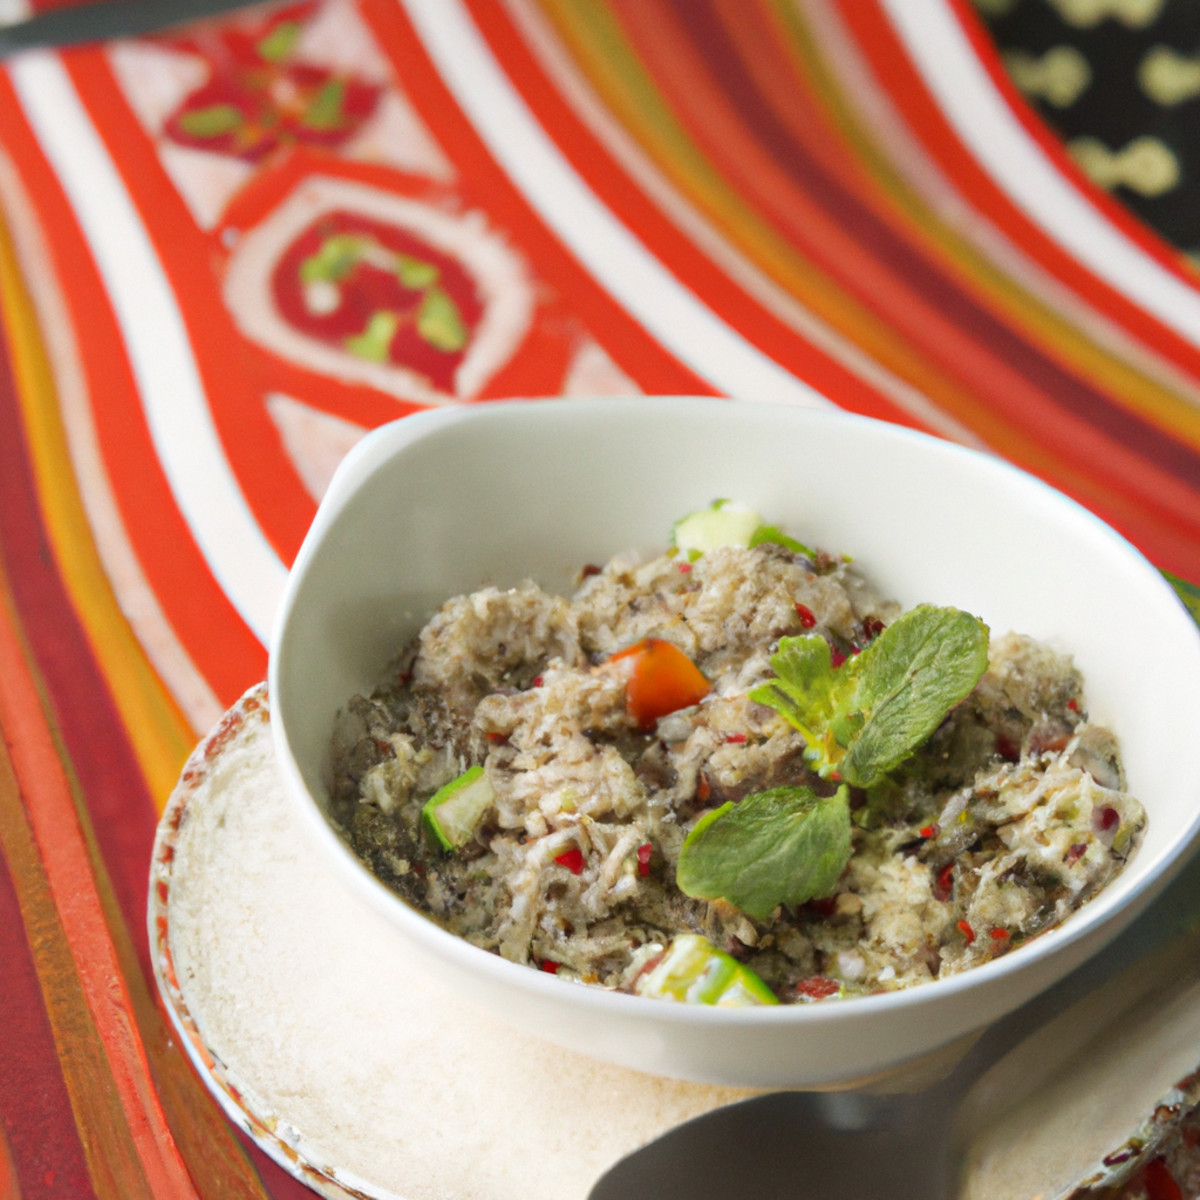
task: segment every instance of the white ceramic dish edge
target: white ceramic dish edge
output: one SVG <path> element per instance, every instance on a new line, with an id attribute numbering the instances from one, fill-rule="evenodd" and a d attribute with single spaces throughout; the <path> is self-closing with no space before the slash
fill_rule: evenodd
<path id="1" fill-rule="evenodd" d="M 1200 743 L 1187 730 L 1200 727 L 1200 638 L 1171 589 L 1137 551 L 1085 509 L 1003 462 L 909 431 L 842 414 L 706 399 L 676 397 L 542 403 L 520 401 L 420 414 L 371 434 L 341 467 L 298 558 L 280 611 L 270 675 L 277 752 L 286 788 L 303 820 L 349 885 L 398 925 L 429 966 L 520 1027 L 624 1065 L 704 1082 L 753 1086 L 831 1086 L 858 1083 L 976 1031 L 1062 977 L 1128 924 L 1176 870 L 1200 825 Z M 443 598 L 492 578 L 508 583 L 530 573 L 549 586 L 564 586 L 581 563 L 627 548 L 660 546 L 673 519 L 717 495 L 735 495 L 799 535 L 856 555 L 872 579 L 910 605 L 926 598 L 975 610 L 997 626 L 1067 641 L 1078 652 L 1098 717 L 1114 721 L 1126 747 L 1132 789 L 1150 783 L 1151 832 L 1129 871 L 1063 926 L 1005 958 L 927 987 L 831 1004 L 731 1012 L 662 1004 L 570 985 L 482 953 L 417 915 L 367 873 L 308 798 L 319 772 L 312 738 L 328 739 L 332 708 L 375 680 L 387 658 Z M 356 678 L 319 671 L 327 702 L 292 712 L 297 645 L 344 637 L 341 627 L 297 628 L 295 606 L 348 514 L 394 459 L 405 467 L 409 520 L 397 551 L 450 584 L 365 598 L 346 625 L 374 619 L 379 626 L 354 645 Z M 1072 613 L 1072 631 L 1045 627 L 1046 594 L 1073 593 L 1056 611 Z M 920 466 L 958 490 L 954 504 L 940 502 L 933 480 Z M 446 512 L 462 504 L 479 524 L 466 532 Z M 945 562 L 946 544 L 972 557 L 972 566 Z M 527 553 L 514 573 L 509 543 L 523 539 Z M 539 458 L 535 450 L 569 443 L 570 455 Z M 899 508 L 919 529 L 888 530 Z M 656 481 L 639 496 L 620 477 Z M 1102 652 L 1106 632 L 1121 640 L 1120 654 Z M 1096 561 L 1084 579 L 1071 575 L 1081 558 Z M 1145 663 L 1159 662 L 1159 677 L 1148 681 Z M 895 459 L 908 459 L 909 475 L 898 475 Z M 331 646 L 321 646 L 322 663 L 333 662 Z M 1173 747 L 1169 764 L 1153 751 Z"/>

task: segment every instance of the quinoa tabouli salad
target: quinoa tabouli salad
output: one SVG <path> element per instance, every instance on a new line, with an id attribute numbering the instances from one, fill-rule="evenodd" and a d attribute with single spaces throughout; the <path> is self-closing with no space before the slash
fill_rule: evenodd
<path id="1" fill-rule="evenodd" d="M 644 995 L 708 1004 L 807 1003 L 922 984 L 989 961 L 1061 922 L 1118 873 L 1139 842 L 1146 814 L 1125 787 L 1116 737 L 1088 719 L 1082 680 L 1070 657 L 1017 632 L 995 636 L 969 612 L 923 604 L 906 612 L 876 591 L 850 560 L 802 544 L 742 505 L 720 501 L 675 523 L 666 553 L 585 566 L 573 597 L 549 595 L 533 583 L 450 598 L 402 653 L 377 691 L 350 699 L 335 730 L 332 816 L 367 867 L 415 908 L 476 946 L 558 977 Z"/>

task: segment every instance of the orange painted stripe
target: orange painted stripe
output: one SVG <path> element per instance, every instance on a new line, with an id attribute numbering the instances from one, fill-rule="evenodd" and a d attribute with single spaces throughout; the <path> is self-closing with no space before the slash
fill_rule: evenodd
<path id="1" fill-rule="evenodd" d="M 5 143 L 34 201 L 41 227 L 54 233 L 47 241 L 51 259 L 43 266 L 71 284 L 62 288 L 67 310 L 61 316 L 75 331 L 90 392 L 97 434 L 122 516 L 140 564 L 171 625 L 222 704 L 229 704 L 265 674 L 266 652 L 241 619 L 213 577 L 180 514 L 156 455 L 120 330 L 79 225 L 22 112 L 7 77 L 0 72 L 0 123 Z"/>
<path id="2" fill-rule="evenodd" d="M 93 695 L 88 702 L 97 722 L 86 731 L 94 743 L 83 751 L 90 759 L 79 767 L 80 780 L 92 779 L 88 786 L 106 787 L 105 777 L 96 778 L 92 753 L 112 764 L 117 757 L 127 764 L 128 791 L 119 798 L 124 804 L 109 803 L 97 819 L 83 803 L 76 807 L 97 891 L 120 964 L 138 1030 L 143 1040 L 161 1103 L 189 1171 L 203 1195 L 262 1200 L 264 1193 L 242 1147 L 174 1041 L 153 998 L 134 943 L 134 933 L 141 934 L 145 908 L 145 866 L 123 855 L 111 866 L 130 906 L 124 913 L 104 857 L 103 842 L 113 829 L 94 830 L 93 820 L 124 820 L 127 827 L 146 827 L 139 808 L 144 801 L 143 790 L 130 772 L 137 769 L 132 759 L 117 748 L 116 743 L 128 744 L 141 731 L 125 727 L 130 715 L 108 705 L 105 697 Z M 95 662 L 76 661 L 77 678 L 99 680 L 94 667 L 106 668 L 99 651 L 107 649 L 120 679 L 123 654 L 139 654 L 139 648 L 122 643 L 100 647 L 81 642 L 76 635 L 75 610 L 64 593 L 58 601 L 46 598 L 55 613 L 49 620 L 59 622 L 58 641 L 81 650 Z M 64 749 L 70 740 L 72 716 L 78 717 L 72 698 L 60 696 L 55 728 L 63 733 L 59 744 L 60 759 L 70 752 Z M 15 428 L 16 440 L 31 460 L 38 458 L 15 411 L 9 429 Z M 22 627 L 28 638 L 28 653 L 33 654 L 36 641 L 35 625 L 47 630 L 45 613 L 39 612 Z M 141 898 L 129 901 L 130 871 L 135 871 Z M 73 477 L 64 469 L 58 488 L 73 495 Z M 51 513 L 57 498 L 42 494 L 41 507 Z M 26 561 L 10 541 L 10 563 Z M 38 676 L 48 691 L 54 687 L 52 674 Z M 85 541 L 77 549 L 81 555 L 92 551 L 91 543 Z M 28 504 L 29 519 L 36 522 L 38 509 Z M 28 859 L 41 871 L 35 848 Z M 49 402 L 46 406 L 56 418 L 57 412 Z M 24 587 L 26 602 L 32 592 Z M 71 573 L 59 571 L 60 580 Z M 60 628 L 67 621 L 73 628 Z"/>
<path id="3" fill-rule="evenodd" d="M 15 1164 L 3 1125 L 0 1123 L 0 1200 L 20 1200 L 21 1192 Z"/>
<path id="4" fill-rule="evenodd" d="M 0 330 L 6 333 L 41 509 L 60 573 L 110 687 L 150 791 L 161 808 L 197 736 L 149 664 L 118 603 L 98 555 L 75 478 L 58 405 L 56 384 L 38 331 L 36 315 L 18 267 L 11 240 L 0 223 Z"/>
<path id="5" fill-rule="evenodd" d="M 1041 397 L 1006 361 L 968 339 L 938 308 L 931 309 L 892 274 L 883 281 L 896 293 L 883 320 L 870 311 L 886 288 L 865 291 L 857 309 L 829 307 L 843 282 L 856 291 L 877 266 L 844 231 L 783 180 L 770 159 L 759 158 L 743 187 L 719 202 L 712 199 L 742 168 L 737 164 L 757 151 L 752 138 L 730 115 L 717 133 L 704 132 L 715 107 L 727 110 L 722 94 L 710 87 L 698 103 L 696 78 L 679 79 L 680 31 L 663 22 L 664 6 L 627 3 L 620 9 L 630 28 L 617 25 L 606 5 L 578 6 L 563 0 L 543 0 L 543 5 L 583 75 L 652 158 L 725 237 L 781 283 L 804 306 L 830 323 L 867 358 L 881 363 L 1006 456 L 1046 471 L 1062 448 L 1048 452 L 1037 440 L 1046 421 L 1013 422 L 1005 416 L 1004 404 L 1025 393 Z M 621 169 L 579 130 L 567 128 L 550 100 L 528 82 L 535 73 L 496 19 L 493 5 L 476 0 L 472 13 L 538 115 L 592 186 L 645 242 L 720 315 L 783 364 L 849 409 L 912 423 L 911 417 L 863 405 L 861 382 L 837 373 L 791 329 L 776 338 L 770 333 L 777 314 L 764 307 L 738 306 L 735 286 L 716 272 L 701 276 L 702 257 L 672 224 L 620 186 Z M 747 236 L 759 218 L 746 205 L 766 171 L 788 192 L 777 197 L 771 216 L 781 228 L 785 224 L 805 259 L 778 239 L 768 247 Z M 793 77 L 787 102 L 803 113 L 808 142 L 820 147 L 821 162 L 841 161 L 833 148 L 840 143 L 834 127 L 821 122 Z M 819 260 L 817 274 L 786 274 L 781 263 Z M 745 25 L 754 8 L 741 2 L 729 11 Z M 862 186 L 853 164 L 840 174 Z M 896 321 L 910 324 L 907 337 L 897 336 Z M 667 96 L 655 90 L 675 80 Z M 932 337 L 936 325 L 950 336 Z M 703 142 L 710 158 L 697 154 Z"/>
<path id="6" fill-rule="evenodd" d="M 673 356 L 603 290 L 536 214 L 494 158 L 458 105 L 426 53 L 410 22 L 394 0 L 360 0 L 361 11 L 405 88 L 406 95 L 464 177 L 471 195 L 479 198 L 498 227 L 507 229 L 543 278 L 571 302 L 572 310 L 616 363 L 647 392 L 713 394 L 714 387 Z"/>
<path id="7" fill-rule="evenodd" d="M 765 277 L 795 298 L 832 331 L 854 331 L 854 340 L 869 340 L 875 348 L 874 359 L 951 411 L 954 405 L 942 401 L 957 386 L 926 363 L 870 309 L 840 288 L 837 281 L 781 238 L 697 150 L 643 64 L 628 46 L 626 33 L 603 4 L 579 6 L 567 0 L 542 0 L 542 6 L 579 72 L 664 177 Z M 591 187 L 675 275 L 694 289 L 709 307 L 762 351 L 848 409 L 906 424 L 917 424 L 913 416 L 848 366 L 784 321 L 780 313 L 746 293 L 651 200 L 629 186 L 622 165 L 560 108 L 562 100 L 533 85 L 541 71 L 510 31 L 506 31 L 494 6 L 482 0 L 471 0 L 472 14 L 511 78 Z M 650 9 L 632 5 L 628 8 L 634 19 L 646 16 Z M 969 396 L 959 395 L 960 404 L 970 404 Z"/>
<path id="8" fill-rule="evenodd" d="M 999 387 L 977 360 L 968 361 L 973 386 L 951 393 L 922 387 L 932 400 L 985 438 L 994 449 L 1064 489 L 1123 530 L 1148 553 L 1188 574 L 1200 564 L 1196 499 L 1185 482 L 1160 470 L 1155 460 L 1130 454 L 1127 445 L 1077 416 L 1060 417 L 1056 399 L 1019 377 L 1019 391 Z M 639 65 L 629 35 L 611 22 L 608 5 L 575 6 L 563 0 L 540 0 L 554 18 L 556 32 L 575 30 L 569 42 L 577 67 L 619 118 L 623 128 L 648 143 L 665 172 L 676 162 L 694 165 L 696 148 L 676 127 L 671 137 L 659 136 L 643 114 L 665 103 Z M 673 259 L 662 255 L 662 240 L 647 235 L 640 218 L 618 186 L 601 179 L 592 186 L 674 271 L 682 272 Z M 524 88 L 525 74 L 508 39 L 498 31 L 487 34 L 495 52 L 502 55 L 510 76 Z M 474 0 L 473 14 L 484 29 L 495 6 Z M 861 327 L 846 331 L 879 358 L 878 349 Z M 738 320 L 716 302 L 711 290 L 697 289 L 700 295 L 738 327 Z M 686 89 L 669 95 L 679 114 L 692 102 Z M 649 7 L 626 4 L 621 10 L 645 21 Z M 567 145 L 577 164 L 587 157 L 584 147 Z M 601 160 L 596 172 L 620 173 L 622 168 Z M 732 241 L 739 233 L 735 223 L 718 224 Z M 543 124 L 547 124 L 546 105 L 530 100 Z M 962 354 L 947 360 L 948 369 L 962 370 Z M 802 292 L 798 297 L 814 308 L 821 298 Z M 648 40 L 659 49 L 669 40 L 661 36 Z M 649 63 L 651 52 L 640 42 L 636 45 Z M 658 114 L 658 123 L 674 119 L 674 114 Z M 1129 499 L 1119 491 L 1129 485 L 1135 494 Z M 1014 374 L 1002 360 L 999 367 L 1011 378 Z M 944 356 L 945 347 L 935 346 L 932 352 Z M 556 140 L 564 146 L 564 138 L 555 130 Z M 592 53 L 602 45 L 604 56 Z M 1177 512 L 1169 504 L 1182 503 Z"/>
<path id="9" fill-rule="evenodd" d="M 778 285 L 784 300 L 749 294 L 700 242 L 691 240 L 673 210 L 642 191 L 608 144 L 563 104 L 566 95 L 538 78 L 544 69 L 499 22 L 493 5 L 476 0 L 472 13 L 516 85 L 587 182 L 675 275 L 692 288 L 714 312 L 775 360 L 849 410 L 905 424 L 921 424 L 920 418 L 877 384 L 879 361 L 897 379 L 905 378 L 949 413 L 970 410 L 974 399 L 919 358 L 908 345 L 865 307 L 840 294 L 837 283 L 776 238 L 695 152 L 602 5 L 582 7 L 554 0 L 543 3 L 559 41 L 560 70 L 575 70 L 637 143 L 645 156 L 677 192 L 680 206 L 704 217 L 717 237 L 725 239 L 733 256 Z M 786 315 L 787 307 L 813 314 L 843 344 L 836 350 L 804 332 Z M 868 340 L 878 349 L 873 357 L 853 345 Z M 976 430 L 987 424 L 987 413 L 977 413 Z"/>
<path id="10" fill-rule="evenodd" d="M 47 963 L 43 983 L 65 1070 L 73 1072 L 75 1053 L 87 1064 L 86 1076 L 74 1078 L 73 1100 L 88 1111 L 76 1109 L 98 1192 L 133 1199 L 142 1195 L 160 1200 L 194 1200 L 199 1197 L 177 1151 L 155 1091 L 143 1045 L 131 1015 L 131 1001 L 120 958 L 104 916 L 105 907 L 95 876 L 66 764 L 44 709 L 44 699 L 25 650 L 6 583 L 0 601 L 0 723 L 7 749 L 2 767 L 10 774 L 9 800 L 5 805 L 6 858 L 25 864 L 13 873 L 26 884 L 38 860 L 45 882 L 39 903 L 40 919 L 54 930 L 55 938 L 30 937 L 35 953 L 56 950 L 56 961 Z M 85 1038 L 91 1052 L 85 1056 L 75 1038 Z M 85 1121 L 100 1121 L 104 1129 L 88 1131 Z M 23 810 L 12 802 L 18 793 L 24 803 Z"/>
<path id="11" fill-rule="evenodd" d="M 955 133 L 892 29 L 879 0 L 830 0 L 893 104 L 936 164 L 948 176 L 970 204 L 983 213 L 1032 258 L 1099 310 L 1195 378 L 1200 378 L 1200 351 L 1091 273 L 1029 219 L 979 165 Z M 1080 189 L 1103 207 L 1108 203 L 1097 190 L 1082 180 L 1076 168 L 1063 161 L 1063 175 L 1078 180 Z"/>
<path id="12" fill-rule="evenodd" d="M 1060 426 L 1059 447 L 1078 446 L 1086 457 L 1095 453 L 1092 447 L 1109 447 L 1120 460 L 1120 476 L 1149 499 L 1169 495 L 1200 519 L 1200 494 L 1145 454 L 1146 469 L 1130 477 L 1125 442 L 1103 428 L 1105 395 L 1081 395 L 1078 382 L 1041 359 L 984 309 L 971 313 L 970 297 L 960 288 L 956 277 L 930 266 L 890 225 L 878 222 L 872 227 L 867 213 L 833 211 L 834 198 L 806 188 L 786 170 L 761 128 L 751 128 L 733 99 L 732 85 L 716 76 L 683 23 L 685 9 L 615 0 L 646 65 L 662 83 L 691 140 L 722 174 L 799 251 L 924 358 L 1015 422 L 1040 430 Z M 1070 412 L 1065 401 L 1072 395 L 1095 406 L 1085 420 Z M 882 350 L 865 330 L 856 334 L 860 344 L 880 358 Z M 808 112 L 799 88 L 794 98 L 798 109 Z M 733 64 L 733 56 L 724 53 L 722 63 Z M 857 205 L 857 195 L 842 198 Z"/>
<path id="13" fill-rule="evenodd" d="M 811 157 L 903 236 L 971 295 L 1045 355 L 1179 439 L 1200 448 L 1200 381 L 1192 391 L 1183 391 L 1178 380 L 1155 379 L 1148 363 L 1134 364 L 1121 352 L 1129 347 L 1104 347 L 1094 339 L 1103 333 L 1093 330 L 1087 336 L 1057 309 L 1009 275 L 1005 275 L 919 199 L 883 159 L 818 56 L 799 11 L 780 0 L 746 5 L 739 0 L 716 0 L 730 38 L 778 120 Z M 800 88 L 810 96 L 807 105 L 796 104 Z"/>
<path id="14" fill-rule="evenodd" d="M 103 1043 L 90 1012 L 22 802 L 7 746 L 0 742 L 0 849 L 18 894 L 22 921 L 58 1052 L 57 1058 L 72 1109 L 67 1119 L 75 1124 L 100 1200 L 117 1200 L 151 1194 L 125 1119 L 125 1103 L 113 1083 Z M 173 1135 L 200 1195 L 231 1200 L 265 1200 L 267 1193 L 234 1132 L 200 1082 L 149 991 L 129 935 L 101 867 L 97 866 L 98 886 L 138 1028 L 145 1042 L 157 1091 Z M 3 1129 L 0 1125 L 0 1197 L 6 1198 L 5 1169 L 16 1183 L 16 1164 L 5 1160 Z"/>
<path id="15" fill-rule="evenodd" d="M 155 1200 L 127 1119 L 124 1101 L 113 1079 L 104 1043 L 94 1019 L 28 820 L 6 738 L 0 745 L 0 850 L 9 865 L 71 1108 L 92 1186 L 99 1200 Z M 6 671 L 7 663 L 0 652 L 0 663 Z"/>
<path id="16" fill-rule="evenodd" d="M 228 249 L 197 224 L 136 115 L 122 93 L 106 56 L 99 50 L 85 48 L 64 56 L 64 64 L 137 209 L 184 317 L 204 391 L 226 455 L 260 529 L 284 564 L 292 562 L 314 516 L 315 504 L 286 455 L 264 400 L 272 382 L 259 365 L 265 355 L 241 335 L 223 299 L 220 275 Z"/>

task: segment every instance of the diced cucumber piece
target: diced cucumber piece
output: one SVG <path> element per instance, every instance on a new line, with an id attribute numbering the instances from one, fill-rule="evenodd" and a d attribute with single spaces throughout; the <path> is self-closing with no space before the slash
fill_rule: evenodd
<path id="1" fill-rule="evenodd" d="M 435 792 L 423 807 L 422 816 L 430 833 L 444 850 L 453 850 L 462 846 L 473 836 L 485 814 L 495 800 L 495 792 L 482 766 L 475 766 Z"/>
<path id="2" fill-rule="evenodd" d="M 639 995 L 676 1000 L 686 1003 L 731 1007 L 778 1004 L 777 999 L 760 977 L 728 954 L 720 950 L 700 935 L 686 934 L 675 938 L 658 964 L 637 982 L 635 989 Z"/>
<path id="3" fill-rule="evenodd" d="M 748 548 L 755 533 L 763 523 L 762 517 L 755 511 L 734 501 L 717 500 L 707 508 L 688 515 L 675 523 L 672 530 L 672 544 L 691 559 L 713 549 L 728 546 Z"/>

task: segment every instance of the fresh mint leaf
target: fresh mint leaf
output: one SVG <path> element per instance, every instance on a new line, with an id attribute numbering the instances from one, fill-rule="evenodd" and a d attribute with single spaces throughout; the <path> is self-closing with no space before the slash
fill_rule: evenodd
<path id="1" fill-rule="evenodd" d="M 822 776 L 828 777 L 838 769 L 854 730 L 849 723 L 854 721 L 857 684 L 854 672 L 833 668 L 830 645 L 822 636 L 814 634 L 781 639 L 776 653 L 770 660 L 777 677 L 753 689 L 749 694 L 750 700 L 770 706 L 783 715 L 804 737 L 807 744 L 806 758 Z M 839 739 L 834 732 L 835 724 L 843 736 Z"/>
<path id="2" fill-rule="evenodd" d="M 683 843 L 677 869 L 677 884 L 684 893 L 695 898 L 727 901 L 754 919 L 765 921 L 779 904 L 798 905 L 832 891 L 851 856 L 851 827 L 847 788 L 842 785 L 833 797 L 822 798 L 806 787 L 780 787 L 747 796 L 738 803 L 730 802 L 702 816 Z"/>
<path id="3" fill-rule="evenodd" d="M 843 773 L 849 781 L 873 782 L 900 764 L 934 732 L 949 711 L 972 691 L 988 665 L 988 629 L 980 619 L 958 609 L 921 606 L 898 619 L 857 656 L 860 701 L 864 720 L 843 761 Z"/>
<path id="4" fill-rule="evenodd" d="M 750 691 L 750 699 L 778 710 L 806 738 L 808 759 L 823 777 L 838 776 L 857 786 L 870 787 L 912 754 L 935 730 L 947 713 L 970 693 L 987 667 L 988 629 L 979 619 L 961 610 L 922 605 L 901 616 L 858 654 L 834 669 L 828 644 L 818 635 L 782 639 L 771 663 L 778 677 Z"/>

